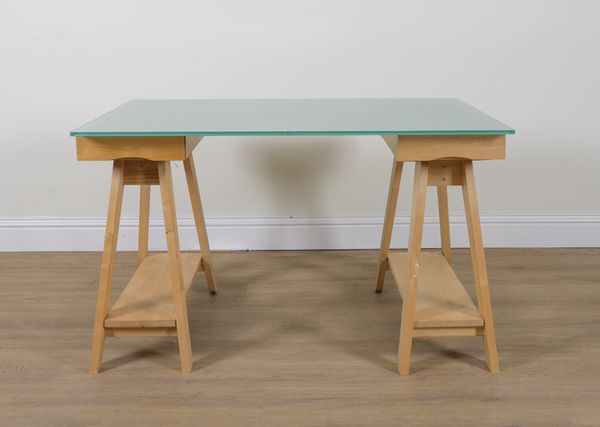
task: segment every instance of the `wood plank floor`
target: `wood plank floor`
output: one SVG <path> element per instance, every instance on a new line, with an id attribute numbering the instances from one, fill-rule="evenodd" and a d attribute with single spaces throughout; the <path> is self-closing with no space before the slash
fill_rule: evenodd
<path id="1" fill-rule="evenodd" d="M 103 373 L 94 377 L 87 373 L 100 260 L 100 253 L 62 253 L 0 254 L 0 426 L 254 426 L 337 425 L 360 426 L 600 426 L 600 249 L 489 249 L 487 253 L 502 372 L 493 376 L 485 368 L 481 338 L 452 338 L 415 342 L 411 377 L 398 377 L 395 364 L 402 302 L 389 272 L 383 294 L 373 293 L 377 256 L 376 251 L 338 251 L 215 253 L 214 260 L 220 293 L 210 297 L 203 277 L 199 274 L 189 296 L 189 308 L 194 356 L 194 372 L 181 375 L 175 338 L 107 338 Z M 118 253 L 114 299 L 135 268 L 135 253 Z M 474 296 L 468 251 L 458 249 L 454 254 L 455 270 Z"/>

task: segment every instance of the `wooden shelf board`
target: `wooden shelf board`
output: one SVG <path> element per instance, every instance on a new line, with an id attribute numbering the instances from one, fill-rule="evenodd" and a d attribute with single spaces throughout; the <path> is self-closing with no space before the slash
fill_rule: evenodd
<path id="1" fill-rule="evenodd" d="M 105 328 L 149 328 L 172 327 L 176 326 L 174 305 L 172 300 L 170 268 L 168 254 L 165 253 L 146 257 L 142 262 L 110 311 L 104 323 Z M 201 264 L 201 253 L 181 253 L 184 291 L 187 293 Z"/>
<path id="2" fill-rule="evenodd" d="M 414 328 L 443 328 L 474 327 L 483 326 L 483 319 L 452 268 L 441 253 L 421 252 L 421 266 L 417 289 L 415 317 Z M 392 253 L 388 255 L 389 264 L 397 286 L 402 296 L 406 295 L 409 275 L 408 270 L 408 253 Z"/>

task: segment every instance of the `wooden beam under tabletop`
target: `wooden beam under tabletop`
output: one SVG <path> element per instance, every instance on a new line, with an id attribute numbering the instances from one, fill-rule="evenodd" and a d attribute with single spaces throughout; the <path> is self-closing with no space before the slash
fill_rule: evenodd
<path id="1" fill-rule="evenodd" d="M 201 136 L 77 136 L 76 140 L 78 160 L 109 160 L 135 158 L 157 161 L 182 160 L 186 159 L 201 140 Z"/>
<path id="2" fill-rule="evenodd" d="M 383 138 L 398 161 L 430 161 L 445 158 L 461 158 L 477 160 L 505 159 L 505 135 L 388 135 L 384 135 Z"/>

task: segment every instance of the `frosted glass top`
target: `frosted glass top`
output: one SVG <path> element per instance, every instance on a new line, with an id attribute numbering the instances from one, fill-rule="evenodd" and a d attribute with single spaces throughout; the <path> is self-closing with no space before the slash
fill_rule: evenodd
<path id="1" fill-rule="evenodd" d="M 179 136 L 202 135 L 382 135 L 386 134 L 413 135 L 498 134 L 513 134 L 515 130 L 456 98 L 381 98 L 377 99 L 218 99 L 132 100 L 72 131 L 70 136 Z"/>

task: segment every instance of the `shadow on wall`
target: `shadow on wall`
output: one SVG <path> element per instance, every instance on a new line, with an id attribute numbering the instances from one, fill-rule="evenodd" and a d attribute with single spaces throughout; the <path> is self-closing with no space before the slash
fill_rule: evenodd
<path id="1" fill-rule="evenodd" d="M 328 201 L 335 198 L 337 194 L 326 194 L 327 183 L 330 183 L 348 151 L 340 149 L 340 141 L 331 140 L 323 144 L 323 137 L 294 137 L 278 138 L 270 137 L 257 143 L 241 144 L 244 166 L 252 169 L 251 173 L 261 181 L 269 195 L 270 206 L 265 207 L 264 212 L 284 212 L 285 216 L 316 217 L 323 216 L 323 209 L 330 205 Z M 317 233 L 309 236 L 312 241 L 316 240 L 321 247 L 330 247 L 335 237 L 327 234 L 312 226 L 310 231 L 307 227 L 307 233 Z M 284 241 L 288 242 L 287 236 L 282 236 Z M 290 245 L 294 243 L 290 239 Z"/>

